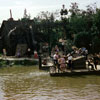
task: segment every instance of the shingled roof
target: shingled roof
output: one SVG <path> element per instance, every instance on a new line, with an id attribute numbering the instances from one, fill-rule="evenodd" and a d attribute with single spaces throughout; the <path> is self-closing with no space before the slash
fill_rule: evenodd
<path id="1" fill-rule="evenodd" d="M 6 21 L 4 20 L 1 26 L 0 30 L 0 34 L 1 38 L 4 34 L 2 32 L 4 27 L 4 29 L 5 29 L 8 34 L 9 32 L 9 31 L 18 26 L 21 25 L 21 21 L 14 21 L 16 20 L 12 21 L 8 21 L 10 20 Z"/>

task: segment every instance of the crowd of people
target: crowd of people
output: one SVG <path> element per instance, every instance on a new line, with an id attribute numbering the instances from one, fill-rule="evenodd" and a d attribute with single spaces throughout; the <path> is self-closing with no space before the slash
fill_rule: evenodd
<path id="1" fill-rule="evenodd" d="M 90 70 L 89 66 L 90 68 L 91 66 L 91 70 L 97 70 L 97 66 L 99 63 L 99 58 L 97 54 L 96 53 L 93 55 L 89 58 L 88 57 L 87 63 L 88 61 L 88 69 Z"/>
<path id="2" fill-rule="evenodd" d="M 55 54 L 53 56 L 54 65 L 57 67 L 59 73 L 60 69 L 62 71 L 66 71 L 68 67 L 69 68 L 72 70 L 73 66 L 72 67 L 72 62 L 73 58 L 71 54 L 69 54 L 65 56 L 64 54 L 62 55 L 59 54 L 59 52 L 55 52 Z M 67 67 L 67 65 L 68 65 L 68 66 Z"/>
<path id="3" fill-rule="evenodd" d="M 58 70 L 58 72 L 61 71 L 66 71 L 68 67 L 69 68 L 72 70 L 73 66 L 72 68 L 72 61 L 73 59 L 72 54 L 65 55 L 61 53 L 57 45 L 56 45 L 54 49 L 54 54 L 52 56 L 54 64 Z M 68 65 L 68 66 L 67 67 L 67 65 Z"/>
<path id="4" fill-rule="evenodd" d="M 91 70 L 97 70 L 97 66 L 99 62 L 100 58 L 100 54 L 96 54 L 96 53 L 91 56 L 89 55 L 88 57 L 88 51 L 85 47 L 79 48 L 73 47 L 72 50 L 73 48 L 72 52 L 65 54 L 62 49 L 62 51 L 58 48 L 57 44 L 52 50 L 51 56 L 53 60 L 54 64 L 58 70 L 58 72 L 61 71 L 67 71 L 65 70 L 70 69 L 72 71 L 74 69 L 73 62 L 73 58 L 77 57 L 78 56 L 84 56 L 87 63 L 88 63 L 87 66 L 88 64 L 88 69 Z M 32 53 L 30 48 L 28 48 L 27 51 L 26 55 L 28 56 L 26 57 L 31 57 Z M 34 53 L 34 58 L 38 58 L 38 54 L 35 50 Z M 3 49 L 3 54 L 6 59 L 6 49 Z M 45 65 L 47 64 L 47 60 L 45 58 L 43 61 L 44 66 Z M 16 57 L 20 57 L 20 52 L 18 51 L 16 55 Z"/>
<path id="5" fill-rule="evenodd" d="M 94 70 L 94 69 L 97 70 L 98 58 L 96 54 L 92 56 L 94 57 L 90 58 L 88 56 L 88 51 L 85 47 L 81 48 L 73 48 L 72 52 L 68 53 L 69 54 L 64 55 L 64 53 L 61 53 L 57 45 L 56 45 L 54 49 L 53 47 L 54 54 L 52 54 L 53 61 L 55 66 L 58 70 L 59 73 L 59 69 L 61 71 L 67 71 L 65 70 L 70 69 L 72 71 L 74 69 L 73 62 L 73 58 L 77 57 L 78 56 L 84 56 L 86 61 L 87 63 L 88 61 L 88 69 L 90 65 L 92 67 L 89 69 Z"/>

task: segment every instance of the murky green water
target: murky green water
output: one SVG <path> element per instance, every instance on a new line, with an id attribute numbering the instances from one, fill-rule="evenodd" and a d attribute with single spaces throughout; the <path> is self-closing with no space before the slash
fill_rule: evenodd
<path id="1" fill-rule="evenodd" d="M 39 68 L 34 66 L 30 67 L 23 67 L 17 66 L 19 67 L 14 67 L 0 68 L 0 100 L 100 100 L 100 76 L 88 76 L 70 77 L 50 77 L 48 72 L 44 71 L 40 71 L 37 69 Z"/>

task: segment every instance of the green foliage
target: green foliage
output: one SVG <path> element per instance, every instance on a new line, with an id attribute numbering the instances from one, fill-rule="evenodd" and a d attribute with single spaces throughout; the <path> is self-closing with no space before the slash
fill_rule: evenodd
<path id="1" fill-rule="evenodd" d="M 92 41 L 92 45 L 93 51 L 97 52 L 98 54 L 100 51 L 100 38 L 96 36 L 97 37 L 94 37 Z"/>
<path id="2" fill-rule="evenodd" d="M 70 5 L 71 8 L 69 10 L 71 14 L 72 18 L 73 17 L 79 14 L 80 13 L 80 9 L 78 7 L 78 3 L 74 2 L 76 3 L 71 3 L 71 7 Z"/>
<path id="3" fill-rule="evenodd" d="M 1 52 L 0 54 L 0 58 L 2 56 Z"/>
<path id="4" fill-rule="evenodd" d="M 6 65 L 7 62 L 3 60 L 0 60 L 0 67 L 6 66 L 7 64 Z"/>
<path id="5" fill-rule="evenodd" d="M 51 12 L 45 11 L 47 12 L 42 12 L 37 16 L 39 17 L 34 18 L 33 21 L 34 22 L 32 26 L 34 27 L 33 31 L 35 35 L 35 40 L 39 43 L 43 42 L 47 42 L 48 43 L 50 48 L 51 48 L 57 44 L 58 44 L 58 40 L 61 38 L 66 39 L 68 40 L 67 44 L 66 44 L 69 51 L 71 51 L 71 46 L 73 45 L 77 45 L 75 46 L 80 47 L 84 46 L 88 49 L 90 49 L 90 43 L 91 45 L 92 43 L 91 48 L 93 52 L 98 52 L 100 49 L 99 50 L 100 32 L 100 9 L 96 7 L 96 4 L 90 5 L 88 5 L 86 10 L 80 10 L 77 3 L 71 3 L 71 5 L 69 11 L 66 9 L 66 14 L 69 13 L 70 11 L 70 16 L 65 17 L 60 20 L 57 20 L 57 16 L 59 16 L 58 12 Z M 22 19 L 24 21 L 30 20 L 28 16 L 27 16 Z M 61 8 L 61 12 L 60 13 L 62 18 L 62 14 L 63 10 Z M 95 48 L 97 49 L 94 49 Z"/>
<path id="6" fill-rule="evenodd" d="M 71 52 L 72 50 L 72 46 L 74 45 L 72 40 L 68 39 L 67 41 L 66 48 L 67 52 Z"/>
<path id="7" fill-rule="evenodd" d="M 71 32 L 73 30 L 75 33 L 76 34 L 85 30 L 86 30 L 87 22 L 86 24 L 86 19 L 81 16 L 74 16 L 76 17 L 72 17 L 70 18 L 70 22 Z"/>
<path id="8" fill-rule="evenodd" d="M 90 43 L 91 37 L 88 32 L 80 32 L 78 35 L 77 33 L 74 39 L 74 44 L 78 47 L 87 47 L 87 49 Z"/>
<path id="9" fill-rule="evenodd" d="M 0 60 L 0 67 L 3 67 L 16 65 L 25 65 L 23 66 L 30 65 L 38 65 L 38 60 L 33 60 L 35 61 L 31 60 L 25 60 L 21 61 L 21 60 L 10 61 L 4 60 Z"/>

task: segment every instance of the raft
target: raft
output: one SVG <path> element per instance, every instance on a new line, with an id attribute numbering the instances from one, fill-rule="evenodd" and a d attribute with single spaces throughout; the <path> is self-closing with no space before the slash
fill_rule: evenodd
<path id="1" fill-rule="evenodd" d="M 55 67 L 50 67 L 49 74 L 50 72 L 50 76 L 75 76 L 88 75 L 100 75 L 100 67 L 98 64 L 98 70 L 91 70 L 91 68 L 88 68 L 88 64 L 87 66 L 85 58 L 84 56 L 80 56 L 73 59 L 73 70 L 70 70 L 67 66 L 66 69 L 64 72 L 60 71 L 58 73 L 58 69 Z"/>
<path id="2" fill-rule="evenodd" d="M 68 70 L 65 72 L 52 71 L 52 68 L 50 68 L 50 73 L 49 71 L 51 77 L 52 76 L 76 76 L 89 75 L 100 75 L 100 70 L 92 70 L 84 69 L 78 70 L 80 69 L 74 70 L 70 71 L 72 70 Z"/>

